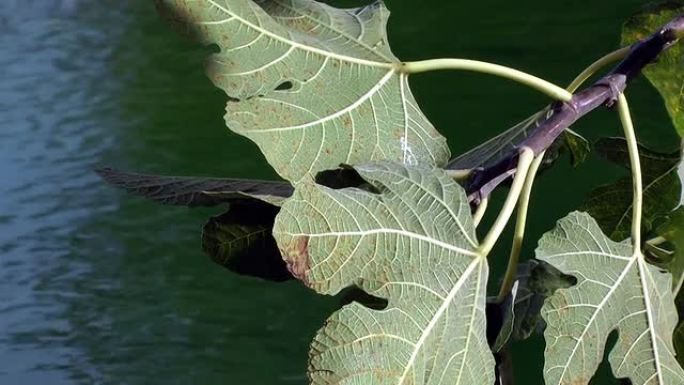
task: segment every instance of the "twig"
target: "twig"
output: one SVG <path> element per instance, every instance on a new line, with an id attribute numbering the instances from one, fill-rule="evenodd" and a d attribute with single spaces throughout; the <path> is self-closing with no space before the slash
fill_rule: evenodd
<path id="1" fill-rule="evenodd" d="M 680 15 L 648 38 L 632 46 L 628 55 L 615 69 L 588 88 L 574 95 L 570 101 L 555 103 L 552 107 L 553 114 L 539 125 L 531 135 L 518 146 L 530 148 L 537 155 L 549 148 L 552 144 L 565 129 L 593 110 L 601 106 L 612 107 L 624 91 L 628 83 L 641 72 L 646 65 L 655 61 L 662 52 L 678 41 L 684 33 L 684 15 Z M 490 194 L 499 184 L 508 179 L 517 166 L 519 153 L 513 153 L 490 167 L 479 170 L 474 170 L 467 188 L 471 201 L 477 203 Z"/>

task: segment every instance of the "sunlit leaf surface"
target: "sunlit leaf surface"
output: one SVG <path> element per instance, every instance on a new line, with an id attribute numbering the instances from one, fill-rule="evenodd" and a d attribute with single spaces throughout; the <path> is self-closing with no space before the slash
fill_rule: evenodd
<path id="1" fill-rule="evenodd" d="M 547 385 L 575 385 L 588 384 L 602 360 L 608 337 L 613 331 L 618 330 L 618 340 L 608 356 L 614 375 L 619 378 L 628 378 L 634 385 L 675 385 L 684 383 L 684 372 L 675 359 L 672 335 L 677 323 L 677 316 L 671 285 L 671 275 L 647 263 L 641 252 L 634 252 L 629 241 L 617 243 L 605 236 L 594 219 L 583 213 L 573 213 L 558 222 L 556 229 L 543 236 L 537 250 L 537 258 L 549 263 L 564 273 L 575 277 L 578 283 L 571 288 L 558 290 L 543 306 L 542 315 L 547 324 L 544 374 Z"/>
<path id="2" fill-rule="evenodd" d="M 388 47 L 386 28 L 389 12 L 381 2 L 360 8 L 338 9 L 312 0 L 158 0 L 163 12 L 177 22 L 189 27 L 205 44 L 216 44 L 220 50 L 209 59 L 208 73 L 213 82 L 230 96 L 225 118 L 229 128 L 257 143 L 270 163 L 282 177 L 295 183 L 308 175 L 343 164 L 356 164 L 371 160 L 390 160 L 413 165 L 443 166 L 449 160 L 449 150 L 444 139 L 423 115 L 409 89 L 407 76 L 401 72 L 401 64 Z"/>
<path id="3" fill-rule="evenodd" d="M 334 294 L 351 285 L 356 285 L 373 296 L 388 299 L 387 308 L 379 312 L 357 304 L 348 305 L 333 315 L 315 337 L 311 350 L 309 374 L 313 384 L 494 384 L 494 359 L 487 344 L 485 306 L 488 269 L 486 260 L 475 252 L 478 244 L 468 202 L 464 190 L 441 170 L 409 167 L 394 163 L 380 163 L 355 167 L 358 173 L 377 193 L 351 188 L 337 190 L 310 183 L 300 185 L 293 198 L 285 203 L 276 221 L 274 234 L 291 271 L 308 286 L 321 293 Z"/>

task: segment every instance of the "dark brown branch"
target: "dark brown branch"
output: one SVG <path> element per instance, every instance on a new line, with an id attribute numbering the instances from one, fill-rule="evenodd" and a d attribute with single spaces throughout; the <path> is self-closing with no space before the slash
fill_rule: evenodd
<path id="1" fill-rule="evenodd" d="M 591 86 L 575 94 L 570 101 L 556 103 L 552 106 L 553 114 L 539 125 L 529 137 L 517 147 L 521 148 L 526 147 L 531 148 L 537 156 L 550 147 L 562 132 L 579 119 L 598 107 L 603 106 L 611 107 L 630 81 L 640 74 L 645 66 L 655 61 L 662 52 L 678 41 L 678 36 L 684 35 L 684 15 L 680 15 L 648 38 L 633 45 L 628 56 L 609 73 Z M 517 166 L 518 154 L 516 153 L 489 167 L 474 171 L 467 187 L 471 202 L 478 204 L 494 190 L 497 186 L 510 178 Z"/>

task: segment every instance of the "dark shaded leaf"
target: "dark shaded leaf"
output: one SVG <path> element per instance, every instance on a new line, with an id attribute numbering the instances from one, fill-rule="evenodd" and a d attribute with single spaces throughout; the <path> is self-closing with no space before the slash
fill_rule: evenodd
<path id="1" fill-rule="evenodd" d="M 515 288 L 501 307 L 502 314 L 500 332 L 494 345 L 495 352 L 501 350 L 510 339 L 515 341 L 527 339 L 534 333 L 541 333 L 544 325 L 540 312 L 545 300 L 557 290 L 570 287 L 577 282 L 575 278 L 562 273 L 547 263 L 536 260 L 531 260 L 519 265 L 518 270 L 518 278 Z"/>
<path id="2" fill-rule="evenodd" d="M 99 175 L 112 185 L 122 188 L 133 194 L 144 197 L 163 204 L 195 207 L 200 206 L 211 206 L 238 201 L 259 200 L 278 206 L 293 193 L 293 189 L 288 183 L 268 181 L 215 178 L 169 176 L 149 175 L 124 172 L 109 168 L 103 168 L 96 171 Z"/>
<path id="3" fill-rule="evenodd" d="M 678 171 L 682 158 L 679 151 L 669 154 L 665 154 L 653 151 L 643 146 L 639 146 L 642 169 L 644 193 L 643 224 L 643 229 L 645 233 L 652 230 L 656 220 L 668 214 L 680 204 L 682 189 L 682 181 Z M 613 240 L 620 241 L 629 237 L 632 217 L 632 177 L 625 177 L 612 184 L 599 187 L 591 193 L 580 209 L 589 213 L 595 218 L 604 232 Z M 629 169 L 629 158 L 626 141 L 621 138 L 600 139 L 596 146 L 597 151 L 607 159 Z"/>
<path id="4" fill-rule="evenodd" d="M 676 129 L 680 136 L 684 137 L 684 44 L 676 44 L 660 55 L 658 62 L 645 68 L 643 72 L 647 78 L 659 92 L 664 100 L 666 107 Z M 642 13 L 634 16 L 626 22 L 623 29 L 622 40 L 625 45 L 636 42 L 648 36 L 656 29 L 679 15 L 684 14 L 684 1 L 669 1 L 648 7 Z"/>
<path id="5" fill-rule="evenodd" d="M 550 116 L 550 109 L 546 108 L 475 148 L 451 160 L 446 168 L 452 170 L 469 170 L 488 167 L 503 159 L 510 157 L 518 151 L 517 146 L 523 142 L 539 124 Z M 591 150 L 589 142 L 577 133 L 569 129 L 547 150 L 544 162 L 544 166 L 549 166 L 559 158 L 561 154 L 566 152 L 570 154 L 572 165 L 576 167 L 584 161 Z"/>
<path id="6" fill-rule="evenodd" d="M 562 145 L 559 150 L 561 152 L 568 151 L 571 161 L 572 167 L 577 167 L 585 161 L 591 152 L 591 146 L 588 140 L 571 129 L 566 129 L 562 136 Z"/>
<path id="7" fill-rule="evenodd" d="M 677 358 L 680 364 L 684 367 L 684 290 L 680 290 L 676 299 L 676 305 L 678 310 L 679 320 L 679 324 L 675 330 L 673 337 L 675 349 L 677 354 Z"/>
<path id="8" fill-rule="evenodd" d="M 546 118 L 550 111 L 546 109 L 533 115 L 491 139 L 469 151 L 464 154 L 458 156 L 450 161 L 446 168 L 452 170 L 470 170 L 488 166 L 494 164 L 500 160 L 506 158 L 517 151 L 516 146 L 526 138 L 534 128 L 536 128 L 539 121 Z"/>
<path id="9" fill-rule="evenodd" d="M 681 322 L 675 330 L 673 337 L 674 346 L 677 353 L 677 357 L 680 365 L 684 366 L 684 322 Z M 682 312 L 680 312 L 680 320 L 682 315 Z"/>
<path id="10" fill-rule="evenodd" d="M 513 333 L 516 320 L 515 305 L 518 295 L 520 281 L 516 281 L 513 286 L 509 295 L 503 303 L 498 306 L 503 311 L 504 317 L 498 334 L 492 346 L 492 350 L 496 353 L 500 352 L 506 345 L 510 339 Z M 488 317 L 488 333 L 489 331 L 489 323 L 490 321 Z"/>
<path id="11" fill-rule="evenodd" d="M 684 205 L 668 215 L 667 220 L 656 231 L 656 235 L 663 238 L 667 245 L 659 245 L 647 244 L 646 250 L 649 252 L 650 261 L 655 264 L 669 271 L 673 276 L 673 290 L 676 294 L 680 291 L 684 281 Z M 666 252 L 657 252 L 658 249 Z"/>
<path id="12" fill-rule="evenodd" d="M 273 224 L 279 208 L 262 202 L 244 202 L 232 204 L 228 212 L 222 215 L 211 218 L 204 227 L 202 237 L 202 248 L 215 262 L 240 275 L 246 275 L 273 281 L 285 281 L 293 278 L 281 256 L 272 234 Z"/>

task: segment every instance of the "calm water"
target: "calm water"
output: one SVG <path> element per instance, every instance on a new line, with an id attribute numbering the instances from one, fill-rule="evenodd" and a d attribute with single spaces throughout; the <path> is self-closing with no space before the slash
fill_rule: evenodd
<path id="1" fill-rule="evenodd" d="M 248 385 L 303 384 L 308 341 L 339 300 L 319 297 L 295 283 L 276 285 L 234 276 L 213 265 L 199 250 L 199 233 L 204 220 L 217 211 L 162 207 L 125 195 L 104 185 L 91 171 L 102 164 L 146 172 L 268 178 L 274 177 L 253 144 L 232 134 L 222 125 L 223 97 L 202 75 L 201 64 L 205 51 L 178 37 L 157 18 L 151 0 L 4 0 L 0 2 L 0 384 L 241 384 Z M 617 46 L 620 21 L 639 7 L 640 0 L 593 1 L 589 10 L 586 1 L 528 1 L 523 4 L 435 1 L 392 1 L 391 39 L 396 53 L 404 59 L 457 56 L 491 60 L 530 71 L 563 84 L 590 61 Z M 455 153 L 470 147 L 541 106 L 545 98 L 514 84 L 471 74 L 430 74 L 414 79 L 414 90 L 429 117 L 448 137 Z M 584 194 L 604 179 L 618 177 L 618 169 L 597 162 L 576 172 L 563 164 L 540 181 L 531 236 L 539 235 L 580 202 Z M 645 140 L 657 145 L 667 143 L 671 137 L 655 93 L 642 81 L 634 86 L 635 110 Z M 516 347 L 518 373 L 523 384 L 540 384 L 541 346 L 539 340 Z M 595 139 L 600 133 L 617 134 L 619 128 L 612 112 L 599 112 L 575 128 Z"/>

